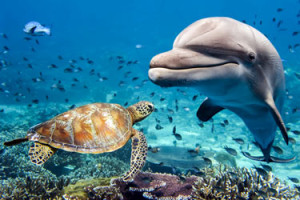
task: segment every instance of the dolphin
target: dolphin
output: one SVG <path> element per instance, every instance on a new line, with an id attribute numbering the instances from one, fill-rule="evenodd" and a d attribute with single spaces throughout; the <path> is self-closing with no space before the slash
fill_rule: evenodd
<path id="1" fill-rule="evenodd" d="M 274 140 L 277 127 L 278 126 L 287 145 L 288 143 L 288 136 L 286 128 L 280 113 L 284 104 L 285 92 L 285 80 L 282 62 L 278 53 L 269 40 L 260 32 L 254 28 L 248 25 L 231 18 L 223 17 L 213 17 L 201 19 L 195 22 L 183 30 L 175 39 L 172 50 L 157 55 L 152 58 L 148 75 L 152 82 L 162 87 L 181 86 L 189 86 L 195 88 L 207 96 L 197 111 L 197 117 L 203 121 L 208 121 L 216 114 L 224 109 L 228 109 L 238 115 L 244 122 L 253 135 L 264 156 L 252 156 L 246 152 L 242 152 L 244 156 L 253 160 L 269 162 L 278 162 L 282 163 L 291 161 L 296 158 L 282 159 L 274 157 L 270 155 L 271 147 Z"/>
<path id="2" fill-rule="evenodd" d="M 25 26 L 23 30 L 24 32 L 29 34 L 33 36 L 40 36 L 47 35 L 51 35 L 51 31 L 50 28 L 46 27 L 42 25 L 38 22 L 34 21 L 29 21 L 31 22 L 28 22 Z"/>

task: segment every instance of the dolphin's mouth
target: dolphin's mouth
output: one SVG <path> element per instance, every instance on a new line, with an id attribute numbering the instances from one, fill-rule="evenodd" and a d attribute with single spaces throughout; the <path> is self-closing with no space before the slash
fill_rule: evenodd
<path id="1" fill-rule="evenodd" d="M 214 64 L 202 65 L 187 66 L 183 66 L 179 67 L 178 66 L 174 67 L 170 66 L 159 66 L 155 65 L 151 64 L 153 65 L 150 64 L 150 69 L 158 68 L 162 68 L 172 70 L 185 70 L 199 68 L 205 68 L 218 67 L 229 64 L 236 65 L 238 65 L 238 63 L 233 61 L 225 61 L 223 62 Z"/>

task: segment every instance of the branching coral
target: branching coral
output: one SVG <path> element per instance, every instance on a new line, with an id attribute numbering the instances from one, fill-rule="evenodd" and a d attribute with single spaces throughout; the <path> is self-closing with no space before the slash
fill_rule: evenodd
<path id="1" fill-rule="evenodd" d="M 292 189 L 288 186 L 282 183 L 269 172 L 266 177 L 260 176 L 256 170 L 244 168 L 226 168 L 220 169 L 218 174 L 215 177 L 211 176 L 201 177 L 197 183 L 195 188 L 195 192 L 193 195 L 193 199 L 197 200 L 218 199 L 240 199 L 238 200 L 247 199 L 295 199 L 300 198 L 299 193 L 294 189 Z"/>
<path id="2" fill-rule="evenodd" d="M 34 200 L 45 199 L 50 199 L 59 198 L 61 195 L 62 190 L 64 186 L 68 185 L 70 180 L 68 179 L 60 178 L 59 180 L 55 179 L 49 179 L 48 177 L 44 177 L 40 176 L 40 177 L 31 179 L 33 178 L 28 177 L 24 179 L 25 178 L 19 178 L 2 181 L 0 193 L 1 199 L 9 200 L 30 199 Z"/>

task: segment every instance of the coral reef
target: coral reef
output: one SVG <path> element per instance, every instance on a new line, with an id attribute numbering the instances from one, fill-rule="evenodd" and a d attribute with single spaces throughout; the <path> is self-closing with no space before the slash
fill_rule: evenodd
<path id="1" fill-rule="evenodd" d="M 193 185 L 197 183 L 198 177 L 194 176 L 188 177 L 184 177 L 168 174 L 152 173 L 146 172 L 142 172 L 137 175 L 133 182 L 124 182 L 121 178 L 116 179 L 112 179 L 110 186 L 87 187 L 86 191 L 89 195 L 89 197 L 93 197 L 96 199 L 103 199 L 104 195 L 108 199 L 115 199 L 115 197 L 119 197 L 118 199 L 130 200 L 137 199 L 141 200 L 146 199 L 155 199 L 159 200 L 168 199 L 180 199 L 182 200 L 187 199 L 191 199 L 191 195 L 193 191 Z"/>
<path id="2" fill-rule="evenodd" d="M 84 187 L 85 193 L 85 198 L 92 199 L 117 199 L 132 200 L 137 199 L 141 200 L 150 199 L 177 200 L 175 199 L 187 200 L 191 199 L 195 200 L 224 199 L 236 199 L 240 200 L 253 199 L 300 199 L 300 192 L 291 188 L 284 183 L 283 183 L 270 172 L 264 176 L 256 171 L 258 170 L 242 168 L 232 168 L 221 165 L 216 167 L 203 169 L 205 175 L 201 177 L 195 176 L 177 176 L 168 174 L 152 173 L 140 173 L 133 182 L 125 182 L 120 179 L 112 179 L 110 186 L 98 184 L 98 186 L 94 186 L 92 185 Z M 82 198 L 73 196 L 67 199 L 80 199 Z"/>
<path id="3" fill-rule="evenodd" d="M 263 177 L 259 171 L 245 168 L 229 168 L 225 166 L 223 167 L 220 165 L 218 172 L 215 176 L 201 177 L 197 183 L 195 187 L 195 192 L 193 195 L 193 199 L 197 200 L 220 199 L 237 199 L 241 200 L 245 199 L 295 199 L 300 198 L 300 193 L 296 189 L 292 189 L 284 183 L 281 183 L 279 179 L 273 176 L 271 172 L 270 172 Z"/>
<path id="4" fill-rule="evenodd" d="M 68 185 L 70 180 L 65 178 L 55 179 L 51 179 L 48 177 L 39 176 L 38 178 L 34 178 L 26 177 L 25 179 L 21 178 L 11 179 L 5 180 L 0 182 L 1 186 L 0 195 L 1 199 L 8 200 L 31 199 L 31 200 L 50 199 L 60 199 L 64 186 Z"/>
<path id="5" fill-rule="evenodd" d="M 74 184 L 70 184 L 66 187 L 64 189 L 64 196 L 63 194 L 64 199 L 88 199 L 90 196 L 91 198 L 91 193 L 87 192 L 86 193 L 87 188 L 94 187 L 94 185 L 109 186 L 111 178 L 98 178 L 96 179 L 88 179 L 80 180 Z M 105 191 L 105 187 L 104 189 L 103 193 Z"/>

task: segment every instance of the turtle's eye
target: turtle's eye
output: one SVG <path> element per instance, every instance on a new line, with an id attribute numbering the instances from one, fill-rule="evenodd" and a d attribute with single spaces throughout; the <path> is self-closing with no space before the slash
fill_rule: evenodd
<path id="1" fill-rule="evenodd" d="M 149 104 L 148 107 L 149 110 L 152 111 L 154 110 L 154 106 Z"/>

